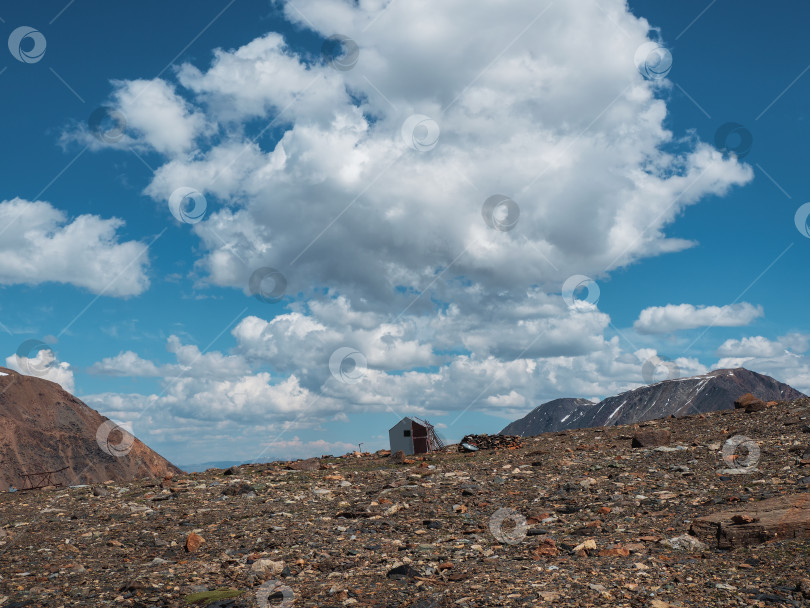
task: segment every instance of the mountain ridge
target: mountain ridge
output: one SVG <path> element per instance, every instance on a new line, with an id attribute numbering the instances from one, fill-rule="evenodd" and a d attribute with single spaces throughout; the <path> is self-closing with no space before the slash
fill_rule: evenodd
<path id="1" fill-rule="evenodd" d="M 742 368 L 714 370 L 698 376 L 665 380 L 636 388 L 604 399 L 597 403 L 575 398 L 562 398 L 541 404 L 523 417 L 510 423 L 500 433 L 527 436 L 572 429 L 630 424 L 673 415 L 678 416 L 733 408 L 733 400 L 749 392 L 766 401 L 780 401 L 796 399 L 806 395 L 768 376 Z"/>

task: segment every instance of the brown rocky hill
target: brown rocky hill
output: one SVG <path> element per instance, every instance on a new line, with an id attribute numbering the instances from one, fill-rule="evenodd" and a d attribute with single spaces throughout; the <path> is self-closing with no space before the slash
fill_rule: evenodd
<path id="1" fill-rule="evenodd" d="M 662 381 L 609 397 L 596 404 L 582 399 L 559 399 L 540 405 L 523 418 L 511 423 L 502 430 L 501 434 L 509 435 L 534 436 L 542 433 L 570 429 L 631 424 L 673 415 L 678 416 L 733 408 L 734 400 L 746 393 L 751 393 L 766 401 L 794 400 L 805 396 L 801 392 L 771 377 L 742 368 L 730 369 L 721 369 L 697 376 Z"/>
<path id="2" fill-rule="evenodd" d="M 55 383 L 35 377 L 23 375 L 7 368 L 0 368 L 0 422 L 0 491 L 6 491 L 11 486 L 20 489 L 28 486 L 23 475 L 66 469 L 51 476 L 52 483 L 67 485 L 78 485 L 112 480 L 123 482 L 142 477 L 162 477 L 169 473 L 181 473 L 179 469 L 128 433 L 123 433 L 104 417 Z M 33 486 L 43 482 L 43 477 L 33 479 Z"/>

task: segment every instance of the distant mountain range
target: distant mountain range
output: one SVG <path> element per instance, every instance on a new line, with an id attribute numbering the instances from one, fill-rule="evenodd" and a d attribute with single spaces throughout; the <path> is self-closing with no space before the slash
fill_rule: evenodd
<path id="1" fill-rule="evenodd" d="M 179 468 L 188 473 L 197 472 L 203 472 L 209 469 L 227 469 L 233 466 L 238 466 L 246 463 L 242 461 L 211 461 L 209 462 L 203 463 L 179 465 Z"/>
<path id="2" fill-rule="evenodd" d="M 745 393 L 752 393 L 764 401 L 797 399 L 805 396 L 791 387 L 772 378 L 743 368 L 716 370 L 700 376 L 668 380 L 645 386 L 607 398 L 598 403 L 576 398 L 561 398 L 540 405 L 524 417 L 507 425 L 500 433 L 507 435 L 533 436 L 543 433 L 571 429 L 636 423 L 646 420 L 734 408 L 733 401 Z"/>
<path id="3" fill-rule="evenodd" d="M 283 459 L 275 458 L 263 458 L 258 460 L 236 461 L 213 461 L 201 463 L 182 465 L 178 465 L 182 470 L 188 473 L 197 472 L 203 472 L 209 469 L 227 469 L 233 466 L 238 466 L 246 464 L 251 464 L 275 462 Z"/>
<path id="4" fill-rule="evenodd" d="M 97 483 L 113 480 L 120 483 L 143 477 L 161 478 L 168 473 L 180 473 L 179 469 L 130 434 L 123 434 L 115 424 L 54 383 L 37 377 L 20 374 L 12 370 L 0 367 L 0 491 L 7 491 L 10 485 L 20 490 L 27 487 L 25 475 L 45 473 L 65 469 L 50 476 L 36 475 L 30 479 L 33 486 L 50 481 L 57 484 L 70 485 Z"/>

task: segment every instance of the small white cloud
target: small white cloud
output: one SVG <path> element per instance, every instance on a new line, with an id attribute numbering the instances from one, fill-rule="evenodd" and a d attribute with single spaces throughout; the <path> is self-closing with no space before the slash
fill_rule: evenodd
<path id="1" fill-rule="evenodd" d="M 46 202 L 34 202 L 17 198 L 0 202 L 0 232 L 0 284 L 38 284 L 48 282 L 56 282 L 85 288 L 94 293 L 120 297 L 139 295 L 150 286 L 146 271 L 149 263 L 146 245 L 135 241 L 119 242 L 117 232 L 125 223 L 117 218 L 103 219 L 95 215 L 81 215 L 69 222 L 64 213 Z"/>
<path id="2" fill-rule="evenodd" d="M 806 394 L 810 394 L 810 358 L 807 354 L 810 343 L 810 334 L 794 332 L 781 336 L 774 340 L 761 336 L 751 336 L 726 340 L 715 352 L 720 358 L 715 364 L 714 368 L 729 368 L 744 367 L 753 371 L 769 375 L 789 385 Z"/>
<path id="3" fill-rule="evenodd" d="M 192 149 L 196 139 L 214 134 L 215 126 L 208 121 L 204 113 L 196 109 L 175 91 L 174 86 L 161 79 L 112 80 L 113 90 L 108 111 L 116 120 L 114 137 L 100 136 L 83 123 L 74 124 L 62 133 L 59 143 L 64 147 L 75 142 L 94 150 L 109 148 L 124 150 L 152 150 L 170 157 L 187 153 Z"/>
<path id="4" fill-rule="evenodd" d="M 642 310 L 634 325 L 635 330 L 643 334 L 659 334 L 701 327 L 735 327 L 748 325 L 763 314 L 762 306 L 754 306 L 748 303 L 738 303 L 724 306 L 697 306 L 690 304 L 670 304 L 660 307 L 652 307 Z"/>
<path id="5" fill-rule="evenodd" d="M 301 116 L 322 121 L 328 125 L 332 119 L 335 108 L 350 104 L 350 98 L 340 75 L 326 66 L 307 66 L 304 61 L 287 47 L 281 34 L 271 32 L 235 50 L 215 50 L 212 65 L 204 72 L 189 64 L 183 64 L 178 71 L 178 79 L 184 87 L 193 91 L 206 102 L 210 112 L 223 122 L 240 121 L 256 117 L 261 117 L 284 110 L 284 114 L 278 117 L 282 123 Z"/>
<path id="6" fill-rule="evenodd" d="M 773 341 L 761 336 L 753 336 L 751 337 L 745 337 L 739 340 L 733 339 L 726 340 L 716 351 L 717 355 L 723 357 L 771 357 L 784 353 L 785 349 L 784 345 L 777 341 Z"/>
<path id="7" fill-rule="evenodd" d="M 246 360 L 241 355 L 227 355 L 217 351 L 202 353 L 196 345 L 184 345 L 177 336 L 171 335 L 167 340 L 166 350 L 175 356 L 177 362 L 160 366 L 151 361 L 143 359 L 133 351 L 126 351 L 112 357 L 105 358 L 91 366 L 88 370 L 91 374 L 112 376 L 155 377 L 173 378 L 180 377 L 193 377 L 211 379 L 227 379 L 244 375 L 250 373 L 250 368 Z"/>
<path id="8" fill-rule="evenodd" d="M 721 357 L 734 358 L 758 358 L 779 357 L 783 355 L 795 355 L 805 353 L 810 347 L 810 334 L 790 333 L 773 340 L 760 336 L 753 336 L 727 340 L 717 349 L 716 354 Z"/>
<path id="9" fill-rule="evenodd" d="M 74 390 L 74 375 L 69 363 L 56 360 L 53 351 L 45 349 L 37 351 L 36 357 L 30 358 L 23 358 L 23 365 L 21 365 L 16 354 L 6 357 L 6 367 L 23 374 L 31 374 L 33 369 L 34 373 L 37 377 L 57 383 L 65 390 L 72 394 Z"/>
<path id="10" fill-rule="evenodd" d="M 101 361 L 94 364 L 88 369 L 89 373 L 97 375 L 116 376 L 159 376 L 160 372 L 157 366 L 152 362 L 141 358 L 135 353 L 131 351 L 125 351 L 113 357 L 105 358 Z"/>
<path id="11" fill-rule="evenodd" d="M 282 440 L 272 441 L 262 444 L 265 451 L 271 455 L 279 455 L 289 459 L 310 457 L 314 454 L 327 455 L 340 455 L 358 450 L 358 445 L 345 442 L 331 442 L 324 440 L 303 441 L 296 436 L 290 440 Z"/>
<path id="12" fill-rule="evenodd" d="M 148 145 L 158 152 L 168 155 L 175 155 L 188 151 L 192 146 L 196 138 L 208 130 L 204 114 L 195 110 L 180 96 L 175 92 L 174 87 L 161 79 L 150 80 L 114 81 L 115 90 L 113 96 L 117 106 L 123 113 L 127 122 L 127 127 L 134 130 L 138 135 L 139 140 Z"/>
<path id="13" fill-rule="evenodd" d="M 512 390 L 507 394 L 490 395 L 486 400 L 488 404 L 498 407 L 523 407 L 526 403 L 525 397 L 516 391 Z"/>
<path id="14" fill-rule="evenodd" d="M 145 427 L 148 420 L 141 418 L 141 414 L 157 403 L 157 396 L 146 396 L 138 394 L 108 393 L 100 393 L 82 396 L 82 400 L 105 416 L 119 420 L 137 421 L 137 428 L 132 427 L 131 432 L 137 436 L 146 431 Z"/>

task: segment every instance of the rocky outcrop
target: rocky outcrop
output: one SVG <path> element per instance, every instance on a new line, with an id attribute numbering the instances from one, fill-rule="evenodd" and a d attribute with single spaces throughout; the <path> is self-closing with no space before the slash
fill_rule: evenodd
<path id="1" fill-rule="evenodd" d="M 144 477 L 161 478 L 169 474 L 183 472 L 144 444 L 53 382 L 20 374 L 10 369 L 0 368 L 0 474 L 0 491 L 7 491 L 11 485 L 19 490 L 28 486 L 25 475 L 56 471 L 50 477 L 42 476 L 31 479 L 34 485 L 51 482 L 62 485 L 88 484 L 110 480 L 121 482 Z"/>
<path id="2" fill-rule="evenodd" d="M 810 538 L 810 494 L 804 493 L 767 499 L 742 508 L 719 512 L 698 518 L 692 523 L 690 531 L 700 539 L 721 549 L 730 549 L 774 540 L 805 539 Z"/>

